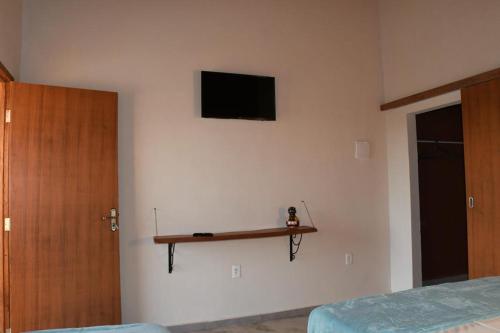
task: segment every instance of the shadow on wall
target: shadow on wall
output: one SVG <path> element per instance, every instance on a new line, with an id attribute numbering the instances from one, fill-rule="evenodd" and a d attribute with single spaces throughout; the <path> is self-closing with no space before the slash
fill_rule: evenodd
<path id="1" fill-rule="evenodd" d="M 134 118 L 135 118 L 133 94 L 129 91 L 120 88 L 119 95 L 118 122 L 119 132 L 118 146 L 119 176 L 120 238 L 120 266 L 122 298 L 122 315 L 133 312 L 136 309 L 128 308 L 130 305 L 123 302 L 124 299 L 133 299 L 140 304 L 141 300 L 140 281 L 122 278 L 126 273 L 131 272 L 127 265 L 135 265 L 137 270 L 141 269 L 138 251 L 125 251 L 124 249 L 128 247 L 135 247 L 139 246 L 147 241 L 146 239 L 134 239 L 138 235 L 136 207 L 134 203 L 136 202 L 136 195 L 135 180 L 136 176 L 134 160 L 135 144 Z M 123 298 L 124 293 L 131 294 Z M 124 283 L 133 283 L 132 286 Z M 143 314 L 134 314 L 138 317 Z"/>
<path id="2" fill-rule="evenodd" d="M 193 107 L 194 117 L 196 118 L 200 118 L 202 113 L 201 110 L 201 70 L 197 70 L 193 72 L 193 103 L 194 109 Z"/>

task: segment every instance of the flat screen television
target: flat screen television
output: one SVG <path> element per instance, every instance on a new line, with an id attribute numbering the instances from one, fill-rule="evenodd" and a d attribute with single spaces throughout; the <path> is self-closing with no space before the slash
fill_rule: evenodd
<path id="1" fill-rule="evenodd" d="M 201 97 L 202 117 L 207 118 L 241 119 L 260 120 L 276 120 L 275 95 L 275 81 L 274 77 L 250 75 L 205 71 L 201 71 Z"/>

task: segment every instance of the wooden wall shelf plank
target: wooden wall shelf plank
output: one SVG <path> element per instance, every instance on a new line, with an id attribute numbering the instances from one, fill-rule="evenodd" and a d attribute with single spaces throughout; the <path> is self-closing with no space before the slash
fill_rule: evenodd
<path id="1" fill-rule="evenodd" d="M 177 243 L 198 242 L 221 241 L 227 240 L 248 239 L 263 238 L 285 236 L 308 233 L 317 232 L 316 228 L 308 226 L 301 226 L 289 228 L 286 227 L 280 228 L 262 229 L 258 230 L 214 233 L 214 236 L 210 237 L 195 237 L 192 235 L 173 235 L 155 236 L 153 241 L 157 244 L 172 244 Z"/>
<path id="2" fill-rule="evenodd" d="M 380 107 L 380 111 L 385 111 L 407 105 L 426 99 L 434 97 L 457 90 L 459 90 L 473 85 L 492 80 L 500 78 L 500 68 L 492 70 L 460 80 L 456 81 L 431 89 L 415 94 L 382 104 Z"/>
<path id="3" fill-rule="evenodd" d="M 293 261 L 299 249 L 302 238 L 302 234 L 307 233 L 317 232 L 316 227 L 304 226 L 297 227 L 287 227 L 266 229 L 230 232 L 216 233 L 211 236 L 194 237 L 193 235 L 168 235 L 154 236 L 154 242 L 157 244 L 168 244 L 169 259 L 168 260 L 168 270 L 171 274 L 173 270 L 174 253 L 176 243 L 203 242 L 220 241 L 244 239 L 250 239 L 276 237 L 285 236 L 289 236 L 289 255 L 290 261 Z M 295 243 L 294 239 L 300 234 L 301 235 L 299 240 Z"/>

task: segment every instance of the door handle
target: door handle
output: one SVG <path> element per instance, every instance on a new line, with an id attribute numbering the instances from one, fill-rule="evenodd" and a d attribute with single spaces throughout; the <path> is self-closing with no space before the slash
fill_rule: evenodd
<path id="1" fill-rule="evenodd" d="M 468 200 L 469 206 L 469 208 L 474 208 L 474 198 L 473 196 L 469 196 Z"/>
<path id="2" fill-rule="evenodd" d="M 110 220 L 110 228 L 112 232 L 114 232 L 118 230 L 119 228 L 117 221 L 118 215 L 119 215 L 117 209 L 115 208 L 111 208 L 110 210 L 110 214 L 107 216 L 102 216 L 102 221 Z"/>

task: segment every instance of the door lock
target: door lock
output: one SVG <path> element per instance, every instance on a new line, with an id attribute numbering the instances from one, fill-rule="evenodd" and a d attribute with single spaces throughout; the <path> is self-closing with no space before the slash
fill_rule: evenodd
<path id="1" fill-rule="evenodd" d="M 118 223 L 117 225 L 118 212 L 116 208 L 112 208 L 111 210 L 110 208 L 110 212 L 109 216 L 104 216 L 102 217 L 102 221 L 110 220 L 110 227 L 113 232 L 117 231 L 119 228 Z"/>

